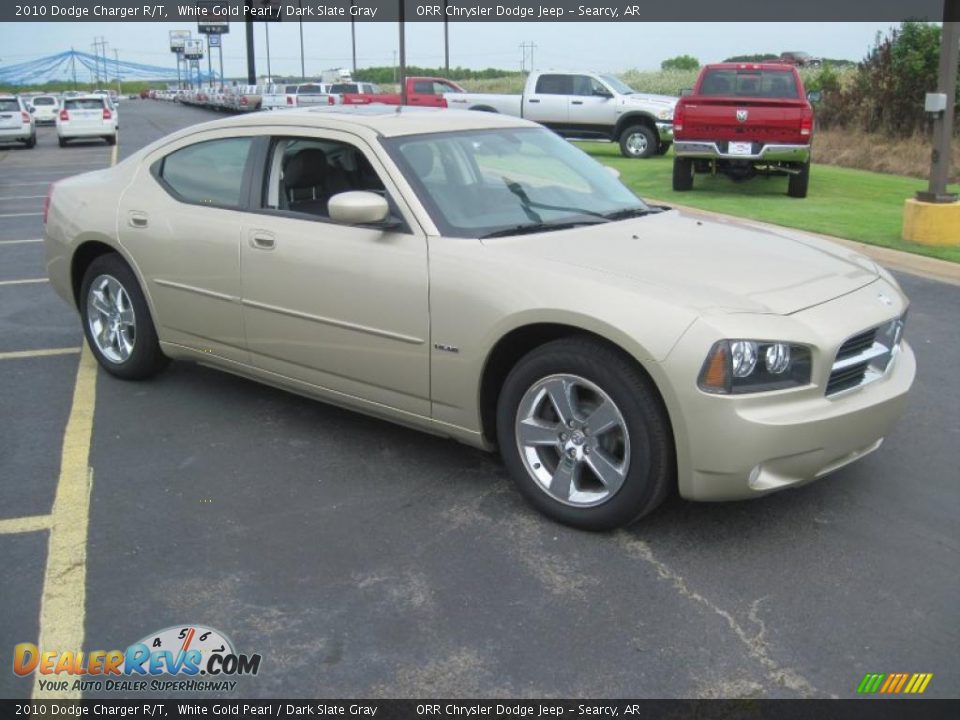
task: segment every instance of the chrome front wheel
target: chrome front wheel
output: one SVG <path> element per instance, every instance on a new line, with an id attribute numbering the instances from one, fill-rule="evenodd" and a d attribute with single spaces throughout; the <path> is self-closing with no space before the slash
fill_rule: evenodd
<path id="1" fill-rule="evenodd" d="M 128 292 L 117 279 L 109 275 L 104 274 L 96 277 L 89 286 L 87 297 L 87 319 L 90 336 L 102 355 L 111 362 L 118 364 L 126 362 L 133 352 L 137 338 L 136 323 L 136 314 Z"/>
<path id="2" fill-rule="evenodd" d="M 528 389 L 519 402 L 515 428 L 516 441 L 525 467 L 542 490 L 555 500 L 574 507 L 590 507 L 605 502 L 618 492 L 627 477 L 630 464 L 630 436 L 624 416 L 613 400 L 599 386 L 581 376 L 570 374 L 558 374 L 543 378 Z"/>

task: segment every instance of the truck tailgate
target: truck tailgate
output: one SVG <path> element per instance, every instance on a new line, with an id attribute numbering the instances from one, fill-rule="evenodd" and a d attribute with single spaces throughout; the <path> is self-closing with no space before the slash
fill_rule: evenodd
<path id="1" fill-rule="evenodd" d="M 763 98 L 708 97 L 699 96 L 683 104 L 683 131 L 678 133 L 678 139 L 689 140 L 749 140 L 770 143 L 804 143 L 809 141 L 809 135 L 802 136 L 800 131 L 806 102 L 802 100 L 773 99 Z"/>

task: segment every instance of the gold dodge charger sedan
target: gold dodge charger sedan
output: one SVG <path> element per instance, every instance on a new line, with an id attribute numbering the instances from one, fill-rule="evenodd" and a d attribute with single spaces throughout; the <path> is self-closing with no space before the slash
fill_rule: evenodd
<path id="1" fill-rule="evenodd" d="M 821 477 L 875 450 L 900 414 L 915 374 L 915 357 L 902 336 L 908 302 L 891 275 L 860 254 L 807 235 L 729 221 L 709 221 L 645 203 L 595 160 L 537 124 L 493 113 L 371 107 L 248 115 L 190 127 L 154 143 L 111 168 L 62 180 L 51 189 L 44 233 L 50 279 L 60 295 L 79 310 L 88 343 L 105 370 L 121 379 L 148 379 L 171 358 L 192 360 L 486 449 L 497 447 L 523 494 L 535 507 L 558 521 L 590 530 L 618 527 L 650 513 L 675 486 L 686 499 L 720 500 L 754 497 Z"/>

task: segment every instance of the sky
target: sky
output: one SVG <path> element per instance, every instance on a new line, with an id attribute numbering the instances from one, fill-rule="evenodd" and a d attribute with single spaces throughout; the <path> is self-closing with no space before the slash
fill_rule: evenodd
<path id="1" fill-rule="evenodd" d="M 816 56 L 854 60 L 862 59 L 878 32 L 886 32 L 889 23 L 529 23 L 450 23 L 451 65 L 473 68 L 494 67 L 519 70 L 522 56 L 521 43 L 534 43 L 534 69 L 565 68 L 620 72 L 629 69 L 658 69 L 662 60 L 681 54 L 692 54 L 703 63 L 741 54 L 801 50 Z M 19 63 L 72 48 L 89 52 L 96 36 L 106 38 L 109 58 L 117 48 L 121 60 L 176 67 L 168 48 L 168 31 L 175 29 L 196 31 L 196 23 L 0 23 L 0 66 Z M 307 75 L 315 75 L 325 69 L 351 65 L 350 23 L 305 22 L 303 26 Z M 299 24 L 295 22 L 259 23 L 256 29 L 257 72 L 262 75 L 267 71 L 266 35 L 269 24 L 270 68 L 274 75 L 300 75 Z M 397 26 L 392 23 L 357 23 L 357 66 L 393 65 L 393 52 L 398 48 Z M 439 66 L 443 64 L 443 23 L 411 23 L 407 23 L 407 62 L 412 65 Z M 231 32 L 224 36 L 224 71 L 227 77 L 245 76 L 244 24 L 231 22 Z"/>

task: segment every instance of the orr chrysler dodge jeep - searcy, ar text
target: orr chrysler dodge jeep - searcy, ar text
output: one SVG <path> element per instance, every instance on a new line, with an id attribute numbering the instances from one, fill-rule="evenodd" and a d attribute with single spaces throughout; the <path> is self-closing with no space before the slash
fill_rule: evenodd
<path id="1" fill-rule="evenodd" d="M 915 373 L 914 354 L 902 337 L 908 302 L 891 275 L 858 253 L 805 234 L 735 222 L 711 222 L 643 202 L 590 156 L 538 125 L 505 115 L 437 109 L 337 106 L 240 117 L 193 126 L 156 142 L 110 168 L 60 180 L 50 190 L 44 237 L 49 277 L 56 291 L 78 310 L 89 346 L 104 369 L 122 379 L 144 379 L 158 372 L 170 358 L 192 360 L 500 453 L 522 493 L 537 509 L 562 522 L 589 529 L 617 528 L 653 510 L 674 487 L 687 499 L 716 500 L 755 497 L 822 477 L 876 449 L 903 410 Z"/>

